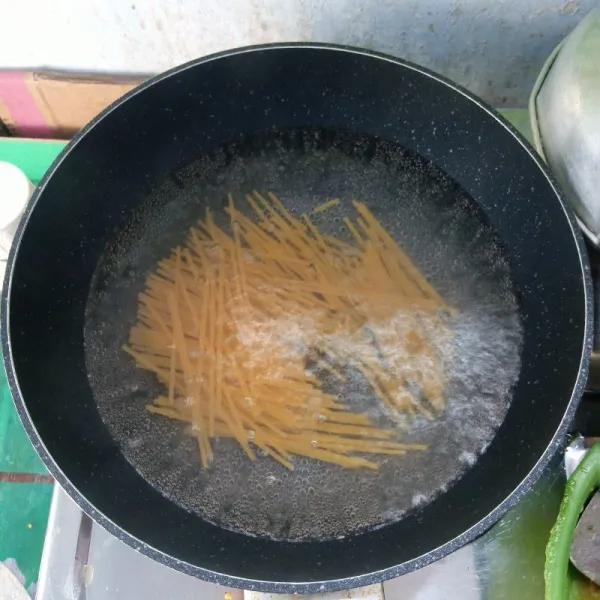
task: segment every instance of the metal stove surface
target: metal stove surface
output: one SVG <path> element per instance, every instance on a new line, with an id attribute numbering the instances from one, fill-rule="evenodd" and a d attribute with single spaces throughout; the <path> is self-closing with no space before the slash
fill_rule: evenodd
<path id="1" fill-rule="evenodd" d="M 549 529 L 554 521 L 564 486 L 564 477 L 561 457 L 557 457 L 533 490 L 492 529 L 478 540 L 443 559 L 422 569 L 376 586 L 324 595 L 323 600 L 358 598 L 365 600 L 474 600 L 513 600 L 519 597 L 535 600 L 543 598 L 543 566 L 544 548 Z M 54 491 L 37 591 L 36 600 L 225 600 L 283 598 L 268 594 L 262 595 L 225 588 L 190 577 L 155 562 L 122 543 L 85 515 L 57 484 Z"/>
<path id="2" fill-rule="evenodd" d="M 146 600 L 223 600 L 225 594 L 231 590 L 192 578 L 155 562 L 127 546 L 90 519 L 59 486 L 55 485 L 49 517 L 37 589 L 36 600 L 134 600 L 138 598 Z"/>

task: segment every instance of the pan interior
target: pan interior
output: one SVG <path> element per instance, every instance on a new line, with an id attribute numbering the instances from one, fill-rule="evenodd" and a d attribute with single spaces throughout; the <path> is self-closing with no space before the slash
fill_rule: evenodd
<path id="1" fill-rule="evenodd" d="M 171 175 L 141 205 L 139 209 L 108 246 L 93 278 L 86 314 L 85 345 L 88 376 L 101 417 L 127 459 L 148 482 L 176 504 L 220 526 L 246 534 L 286 540 L 318 540 L 338 538 L 391 523 L 431 501 L 465 473 L 488 446 L 507 411 L 520 370 L 521 327 L 517 297 L 502 244 L 474 202 L 455 182 L 433 165 L 390 142 L 343 131 L 298 129 L 260 133 L 220 148 Z M 441 348 L 446 366 L 448 407 L 441 417 L 433 421 L 415 418 L 404 439 L 428 443 L 428 451 L 382 459 L 379 472 L 350 470 L 304 458 L 296 458 L 293 473 L 266 456 L 251 463 L 234 441 L 222 439 L 215 442 L 215 459 L 209 471 L 200 468 L 197 446 L 187 426 L 146 412 L 143 407 L 163 390 L 152 374 L 138 370 L 121 349 L 136 318 L 137 298 L 148 275 L 175 244 L 183 243 L 188 230 L 208 207 L 221 214 L 229 191 L 240 197 L 253 189 L 275 192 L 297 216 L 329 198 L 339 197 L 342 205 L 315 218 L 324 231 L 347 237 L 341 217 L 352 214 L 352 199 L 363 200 L 409 254 L 450 305 L 460 309 L 450 320 L 452 340 Z M 377 412 L 378 402 L 362 379 L 351 377 L 344 393 L 354 407 Z"/>

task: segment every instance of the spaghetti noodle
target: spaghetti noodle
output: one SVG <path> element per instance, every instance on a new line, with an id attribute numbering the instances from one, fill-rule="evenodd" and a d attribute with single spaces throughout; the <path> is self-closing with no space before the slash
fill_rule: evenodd
<path id="1" fill-rule="evenodd" d="M 213 438 L 235 438 L 251 460 L 256 460 L 256 448 L 293 470 L 293 455 L 300 455 L 350 468 L 378 469 L 378 464 L 370 455 L 398 455 L 426 449 L 425 445 L 400 442 L 397 430 L 378 427 L 366 413 L 355 413 L 343 399 L 331 392 L 330 377 L 343 389 L 352 370 L 361 374 L 391 414 L 422 415 L 432 419 L 445 408 L 443 367 L 428 334 L 449 335 L 443 318 L 448 306 L 363 202 L 353 202 L 359 217 L 345 220 L 352 242 L 322 233 L 308 215 L 293 216 L 273 193 L 264 196 L 256 191 L 245 197 L 252 217 L 238 209 L 230 194 L 226 210 L 230 223 L 229 233 L 218 225 L 211 211 L 190 231 L 185 246 L 175 248 L 148 279 L 145 292 L 139 295 L 138 321 L 130 333 L 129 345 L 123 347 L 142 369 L 153 371 L 167 391 L 145 408 L 154 414 L 189 423 L 196 437 L 202 466 L 210 466 Z M 340 202 L 336 198 L 317 207 L 313 214 L 332 208 Z"/>

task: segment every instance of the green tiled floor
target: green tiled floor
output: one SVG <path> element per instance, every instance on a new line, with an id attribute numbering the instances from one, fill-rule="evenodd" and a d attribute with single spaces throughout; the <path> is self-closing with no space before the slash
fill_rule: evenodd
<path id="1" fill-rule="evenodd" d="M 26 585 L 36 582 L 51 497 L 52 485 L 48 483 L 26 483 L 6 481 L 0 481 L 0 560 L 14 557 L 19 568 L 26 578 Z M 33 449 L 24 431 L 14 408 L 3 370 L 0 375 L 0 472 L 6 474 L 19 473 L 46 473 L 44 466 Z"/>

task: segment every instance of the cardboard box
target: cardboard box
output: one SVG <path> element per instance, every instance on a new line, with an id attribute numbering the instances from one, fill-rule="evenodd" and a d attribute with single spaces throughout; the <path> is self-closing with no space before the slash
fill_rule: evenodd
<path id="1" fill-rule="evenodd" d="M 0 119 L 12 134 L 21 137 L 68 139 L 108 105 L 146 79 L 146 77 L 88 75 L 50 72 L 40 72 L 9 70 L 0 70 Z"/>

